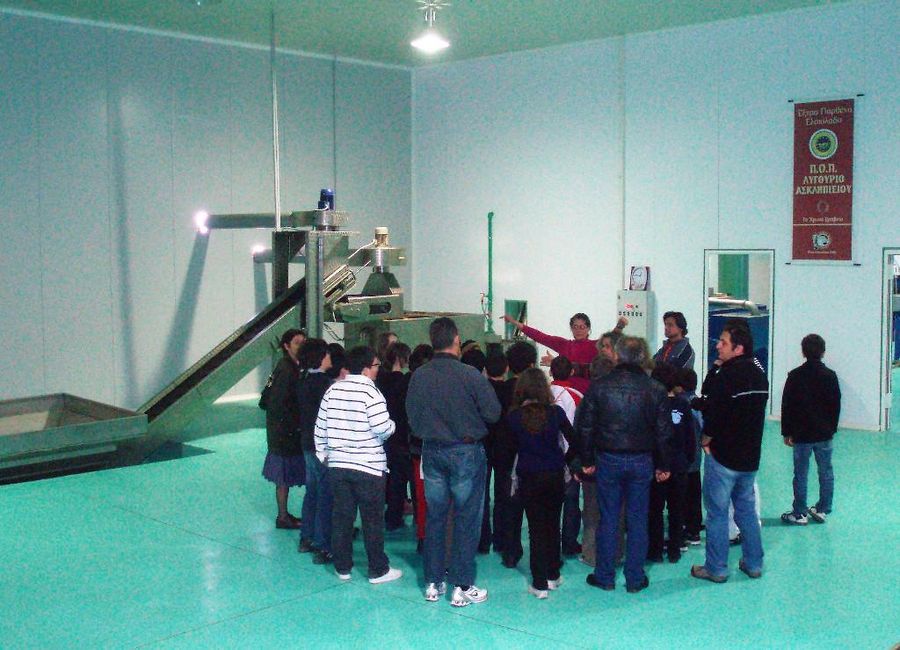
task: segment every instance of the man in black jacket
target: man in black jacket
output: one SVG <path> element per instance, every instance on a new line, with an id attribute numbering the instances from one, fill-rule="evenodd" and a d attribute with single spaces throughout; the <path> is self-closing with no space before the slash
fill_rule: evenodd
<path id="1" fill-rule="evenodd" d="M 784 386 L 782 401 L 782 434 L 786 445 L 793 448 L 794 473 L 793 484 L 794 499 L 792 509 L 781 516 L 785 524 L 806 525 L 808 516 L 818 523 L 824 523 L 832 508 L 834 477 L 832 465 L 832 440 L 837 428 L 841 405 L 841 394 L 836 373 L 826 367 L 821 360 L 825 352 L 825 341 L 818 334 L 808 334 L 802 341 L 801 346 L 806 362 L 789 373 Z M 819 499 L 816 505 L 807 509 L 807 483 L 810 454 L 815 454 L 819 480 Z"/>
<path id="2" fill-rule="evenodd" d="M 720 583 L 728 579 L 728 504 L 734 502 L 734 519 L 741 532 L 743 557 L 739 564 L 740 570 L 752 578 L 761 577 L 763 553 L 760 526 L 755 510 L 754 481 L 759 467 L 761 443 L 768 397 L 768 381 L 760 364 L 753 356 L 753 338 L 745 321 L 734 319 L 727 322 L 716 346 L 718 359 L 703 384 L 701 406 L 704 418 L 704 433 L 700 444 L 706 454 L 703 487 L 704 501 L 707 507 L 706 560 L 705 565 L 693 565 L 691 576 Z"/>
<path id="3" fill-rule="evenodd" d="M 622 337 L 615 346 L 616 366 L 609 374 L 592 383 L 576 414 L 575 428 L 583 474 L 596 476 L 600 515 L 596 536 L 596 564 L 594 572 L 587 576 L 587 584 L 607 590 L 614 590 L 615 578 L 614 558 L 616 551 L 619 514 L 624 499 L 627 526 L 625 574 L 627 592 L 636 594 L 650 584 L 643 568 L 648 549 L 648 506 L 651 480 L 664 481 L 669 478 L 668 444 L 673 432 L 665 389 L 642 370 L 646 346 L 642 338 Z"/>

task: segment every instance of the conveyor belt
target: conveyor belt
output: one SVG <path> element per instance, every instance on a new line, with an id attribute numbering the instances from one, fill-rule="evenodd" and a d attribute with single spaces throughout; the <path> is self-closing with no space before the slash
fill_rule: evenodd
<path id="1" fill-rule="evenodd" d="M 276 351 L 281 334 L 292 327 L 298 327 L 302 321 L 305 298 L 305 279 L 301 279 L 255 317 L 228 337 L 150 400 L 139 408 L 148 418 L 148 434 L 173 433 L 180 430 L 251 371 Z"/>

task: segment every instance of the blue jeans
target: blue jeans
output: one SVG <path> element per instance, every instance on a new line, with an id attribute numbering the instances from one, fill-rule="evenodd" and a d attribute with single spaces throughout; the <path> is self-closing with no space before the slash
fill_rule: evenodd
<path id="1" fill-rule="evenodd" d="M 331 488 L 328 480 L 327 469 L 316 457 L 314 452 L 305 451 L 304 456 L 306 471 L 306 490 L 301 513 L 302 523 L 300 535 L 302 540 L 308 540 L 316 548 L 323 551 L 330 552 L 332 527 L 331 522 L 333 498 Z"/>
<path id="2" fill-rule="evenodd" d="M 798 514 L 805 514 L 807 510 L 807 489 L 810 455 L 814 453 L 818 471 L 819 485 L 819 499 L 815 507 L 817 511 L 826 514 L 832 512 L 832 506 L 834 486 L 834 476 L 832 462 L 833 440 L 811 443 L 794 443 L 793 450 L 794 473 L 793 484 L 794 499 L 793 504 L 793 513 Z"/>
<path id="3" fill-rule="evenodd" d="M 473 585 L 475 576 L 475 557 L 480 537 L 486 475 L 486 457 L 483 444 L 439 444 L 425 440 L 422 456 L 427 511 L 424 549 L 425 583 L 442 583 L 449 559 L 449 582 L 454 585 Z M 447 519 L 451 503 L 453 510 L 452 546 L 448 554 L 446 547 Z"/>
<path id="4" fill-rule="evenodd" d="M 728 569 L 729 535 L 728 531 L 729 503 L 734 502 L 734 520 L 741 533 L 743 561 L 749 571 L 762 571 L 763 552 L 760 526 L 755 510 L 754 482 L 756 472 L 739 472 L 725 467 L 716 461 L 712 455 L 706 455 L 705 460 L 703 483 L 704 501 L 707 509 L 706 538 L 706 569 L 715 576 L 727 577 Z"/>
<path id="5" fill-rule="evenodd" d="M 648 453 L 624 454 L 601 453 L 597 455 L 596 469 L 597 491 L 600 519 L 596 534 L 596 562 L 594 576 L 601 585 L 613 585 L 615 581 L 614 563 L 617 547 L 617 533 L 623 498 L 625 503 L 626 535 L 626 558 L 624 571 L 627 586 L 639 586 L 645 578 L 643 567 L 648 548 L 648 510 L 650 485 L 653 477 L 653 464 L 652 455 Z"/>

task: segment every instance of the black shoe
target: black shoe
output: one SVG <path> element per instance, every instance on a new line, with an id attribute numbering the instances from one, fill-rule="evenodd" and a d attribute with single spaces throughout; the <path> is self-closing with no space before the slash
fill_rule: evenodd
<path id="1" fill-rule="evenodd" d="M 313 564 L 320 565 L 325 564 L 329 564 L 333 562 L 333 555 L 329 552 L 321 550 L 317 550 L 313 556 L 312 560 Z"/>
<path id="2" fill-rule="evenodd" d="M 742 535 L 743 534 L 739 533 L 736 537 L 729 540 L 729 544 L 732 546 L 742 545 Z"/>
<path id="3" fill-rule="evenodd" d="M 668 555 L 668 559 L 669 563 L 674 563 L 672 564 L 679 562 L 681 558 L 681 554 L 679 553 L 669 553 Z"/>
<path id="4" fill-rule="evenodd" d="M 591 573 L 586 576 L 586 583 L 593 587 L 599 588 L 606 591 L 612 591 L 616 588 L 614 584 L 603 584 L 599 582 L 594 574 Z"/>
<path id="5" fill-rule="evenodd" d="M 562 549 L 562 555 L 566 557 L 573 557 L 581 554 L 582 550 L 582 545 L 577 543 L 570 547 L 566 547 Z"/>
<path id="6" fill-rule="evenodd" d="M 506 556 L 507 557 L 503 557 L 501 562 L 503 566 L 507 568 L 512 569 L 516 568 L 519 560 L 519 558 L 515 558 Z"/>
<path id="7" fill-rule="evenodd" d="M 689 545 L 700 545 L 701 542 L 699 533 L 686 533 L 684 539 Z"/>
<path id="8" fill-rule="evenodd" d="M 629 593 L 637 593 L 645 589 L 649 586 L 649 577 L 645 575 L 644 580 L 637 585 L 631 586 L 626 586 L 626 591 Z"/>
<path id="9" fill-rule="evenodd" d="M 661 552 L 657 553 L 648 553 L 646 560 L 653 563 L 663 563 L 663 556 Z"/>
<path id="10" fill-rule="evenodd" d="M 478 550 L 478 554 L 485 555 L 490 553 L 490 545 L 479 545 Z"/>
<path id="11" fill-rule="evenodd" d="M 304 539 L 300 539 L 297 549 L 299 553 L 308 553 L 312 552 L 316 550 L 313 544 L 310 540 Z"/>
<path id="12" fill-rule="evenodd" d="M 296 530 L 300 528 L 301 524 L 300 520 L 296 519 L 289 515 L 283 517 L 277 517 L 275 521 L 275 525 L 277 529 L 283 529 Z"/>

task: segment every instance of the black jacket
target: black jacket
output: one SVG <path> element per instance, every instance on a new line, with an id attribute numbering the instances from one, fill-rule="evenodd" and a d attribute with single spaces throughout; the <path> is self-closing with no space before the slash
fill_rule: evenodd
<path id="1" fill-rule="evenodd" d="M 511 378 L 504 381 L 497 381 L 489 379 L 491 385 L 501 406 L 501 417 L 497 422 L 488 424 L 489 435 L 484 438 L 486 452 L 493 466 L 507 472 L 511 471 L 515 460 L 517 447 L 512 433 L 509 428 L 506 417 L 510 408 L 517 378 Z"/>
<path id="2" fill-rule="evenodd" d="M 836 432 L 841 408 L 841 394 L 836 374 L 819 360 L 809 360 L 790 372 L 785 383 L 782 398 L 782 436 L 792 437 L 795 442 L 808 443 L 830 440 Z"/>
<path id="3" fill-rule="evenodd" d="M 673 434 L 671 415 L 666 392 L 662 385 L 648 377 L 639 366 L 619 365 L 608 374 L 591 384 L 576 413 L 575 430 L 581 464 L 586 467 L 594 466 L 596 452 L 625 452 L 630 453 L 653 452 L 656 468 L 665 471 L 670 469 L 669 448 L 670 440 Z"/>
<path id="4" fill-rule="evenodd" d="M 384 444 L 385 452 L 410 453 L 410 430 L 405 403 L 410 379 L 410 375 L 399 371 L 389 371 L 382 368 L 376 378 L 375 383 L 384 396 L 390 418 L 395 422 L 396 428 L 394 433 Z"/>
<path id="5" fill-rule="evenodd" d="M 702 410 L 704 419 L 704 435 L 710 437 L 710 451 L 715 460 L 727 468 L 741 472 L 757 471 L 759 467 L 761 442 L 765 421 L 765 408 L 768 398 L 768 381 L 762 367 L 753 356 L 741 355 L 711 368 L 703 384 Z"/>
<path id="6" fill-rule="evenodd" d="M 667 403 L 671 415 L 673 430 L 673 435 L 670 441 L 670 468 L 672 472 L 687 472 L 694 461 L 696 453 L 695 425 L 690 402 L 682 395 L 667 398 Z"/>
<path id="7" fill-rule="evenodd" d="M 330 376 L 325 372 L 304 372 L 299 380 L 297 396 L 300 412 L 300 426 L 301 444 L 303 452 L 315 452 L 314 432 L 319 408 L 325 392 L 333 382 Z"/>
<path id="8" fill-rule="evenodd" d="M 281 456 L 294 456 L 302 454 L 300 434 L 300 411 L 297 396 L 297 389 L 299 378 L 299 368 L 289 357 L 283 356 L 278 362 L 272 374 L 272 384 L 267 398 L 266 423 L 268 451 Z"/>

